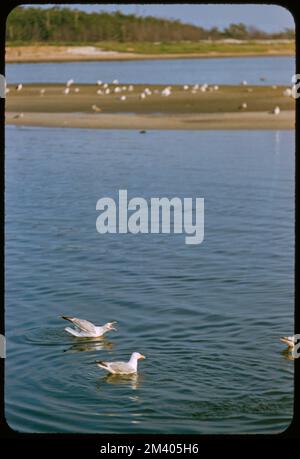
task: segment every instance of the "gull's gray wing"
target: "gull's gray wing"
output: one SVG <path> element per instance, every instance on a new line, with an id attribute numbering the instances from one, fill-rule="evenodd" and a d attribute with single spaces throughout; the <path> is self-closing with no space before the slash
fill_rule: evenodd
<path id="1" fill-rule="evenodd" d="M 126 362 L 104 362 L 110 370 L 116 373 L 120 373 L 129 374 L 134 372 L 134 369 Z"/>
<path id="2" fill-rule="evenodd" d="M 95 325 L 92 323 L 88 321 L 83 319 L 66 317 L 62 317 L 66 320 L 68 320 L 72 323 L 78 328 L 83 331 L 89 333 L 95 333 L 96 331 Z"/>

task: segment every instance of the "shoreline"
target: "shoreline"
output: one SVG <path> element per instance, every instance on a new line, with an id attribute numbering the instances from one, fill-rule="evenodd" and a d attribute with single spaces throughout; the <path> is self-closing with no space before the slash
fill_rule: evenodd
<path id="1" fill-rule="evenodd" d="M 228 51 L 214 51 L 200 52 L 156 53 L 146 54 L 148 53 L 126 52 L 102 50 L 94 46 L 27 46 L 6 46 L 6 63 L 18 63 L 75 62 L 113 61 L 159 60 L 182 59 L 228 58 L 253 57 L 269 57 L 292 56 L 296 54 L 293 49 L 272 49 L 271 47 L 266 51 L 248 51 L 244 50 Z"/>
<path id="2" fill-rule="evenodd" d="M 121 129 L 144 130 L 290 130 L 295 128 L 295 112 L 291 110 L 282 112 L 277 116 L 270 113 L 260 112 L 236 113 L 225 113 L 183 114 L 166 115 L 144 114 L 120 114 L 118 113 L 111 114 L 66 113 L 58 113 L 26 112 L 22 118 L 15 112 L 10 112 L 6 113 L 5 123 L 8 125 L 23 126 L 76 128 L 101 129 Z"/>

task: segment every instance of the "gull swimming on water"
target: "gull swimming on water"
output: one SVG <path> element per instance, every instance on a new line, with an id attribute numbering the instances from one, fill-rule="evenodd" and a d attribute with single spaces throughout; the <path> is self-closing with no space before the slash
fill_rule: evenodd
<path id="1" fill-rule="evenodd" d="M 296 342 L 295 336 L 282 336 L 281 338 L 280 336 L 280 341 L 288 345 L 289 349 L 293 350 L 295 346 Z"/>
<path id="2" fill-rule="evenodd" d="M 107 371 L 112 374 L 127 375 L 133 374 L 137 373 L 138 361 L 139 359 L 143 359 L 147 358 L 143 355 L 137 352 L 133 352 L 128 362 L 112 362 L 96 361 L 96 364 L 101 368 Z"/>
<path id="3" fill-rule="evenodd" d="M 97 326 L 90 322 L 86 320 L 80 319 L 74 317 L 70 317 L 62 316 L 62 318 L 71 322 L 76 328 L 66 327 L 64 330 L 74 336 L 82 338 L 95 338 L 103 336 L 106 332 L 114 330 L 114 331 L 118 330 L 115 327 L 116 322 L 109 322 L 102 326 Z"/>

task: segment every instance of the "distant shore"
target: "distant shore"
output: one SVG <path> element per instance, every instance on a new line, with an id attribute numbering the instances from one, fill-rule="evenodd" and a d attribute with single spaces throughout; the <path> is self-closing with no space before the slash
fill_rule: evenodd
<path id="1" fill-rule="evenodd" d="M 6 63 L 70 62 L 75 61 L 108 61 L 172 59 L 219 58 L 224 57 L 287 56 L 291 56 L 295 54 L 294 42 L 269 41 L 265 43 L 255 42 L 257 43 L 231 44 L 219 42 L 214 44 L 208 43 L 201 43 L 198 48 L 178 45 L 177 47 L 171 45 L 163 50 L 156 50 L 155 45 L 141 47 L 125 46 L 117 44 L 107 45 L 103 44 L 95 46 L 89 45 L 85 46 L 77 45 L 70 46 L 54 45 L 34 45 L 14 46 L 8 45 L 6 48 Z"/>
<path id="2" fill-rule="evenodd" d="M 95 84 L 72 84 L 65 95 L 66 86 L 62 84 L 25 84 L 20 91 L 10 84 L 6 100 L 6 124 L 39 126 L 136 129 L 295 129 L 295 100 L 284 95 L 285 86 L 271 86 L 226 85 L 212 86 L 203 92 L 192 88 L 184 89 L 182 85 L 173 85 L 169 97 L 162 96 L 165 85 L 135 85 L 109 84 L 110 93 L 106 94 Z M 275 106 L 280 106 L 280 113 L 276 116 L 272 112 Z M 147 89 L 152 94 L 141 98 L 141 94 Z"/>

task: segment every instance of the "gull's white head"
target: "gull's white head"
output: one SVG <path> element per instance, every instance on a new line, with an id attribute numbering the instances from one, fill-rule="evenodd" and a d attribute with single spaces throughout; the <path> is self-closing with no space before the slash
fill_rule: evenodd
<path id="1" fill-rule="evenodd" d="M 117 329 L 115 325 L 118 323 L 115 321 L 112 322 L 109 322 L 105 324 L 105 328 L 110 331 L 112 330 L 113 331 L 117 331 Z"/>
<path id="2" fill-rule="evenodd" d="M 136 360 L 143 359 L 147 358 L 146 357 L 138 352 L 134 352 L 131 357 L 132 358 Z"/>

